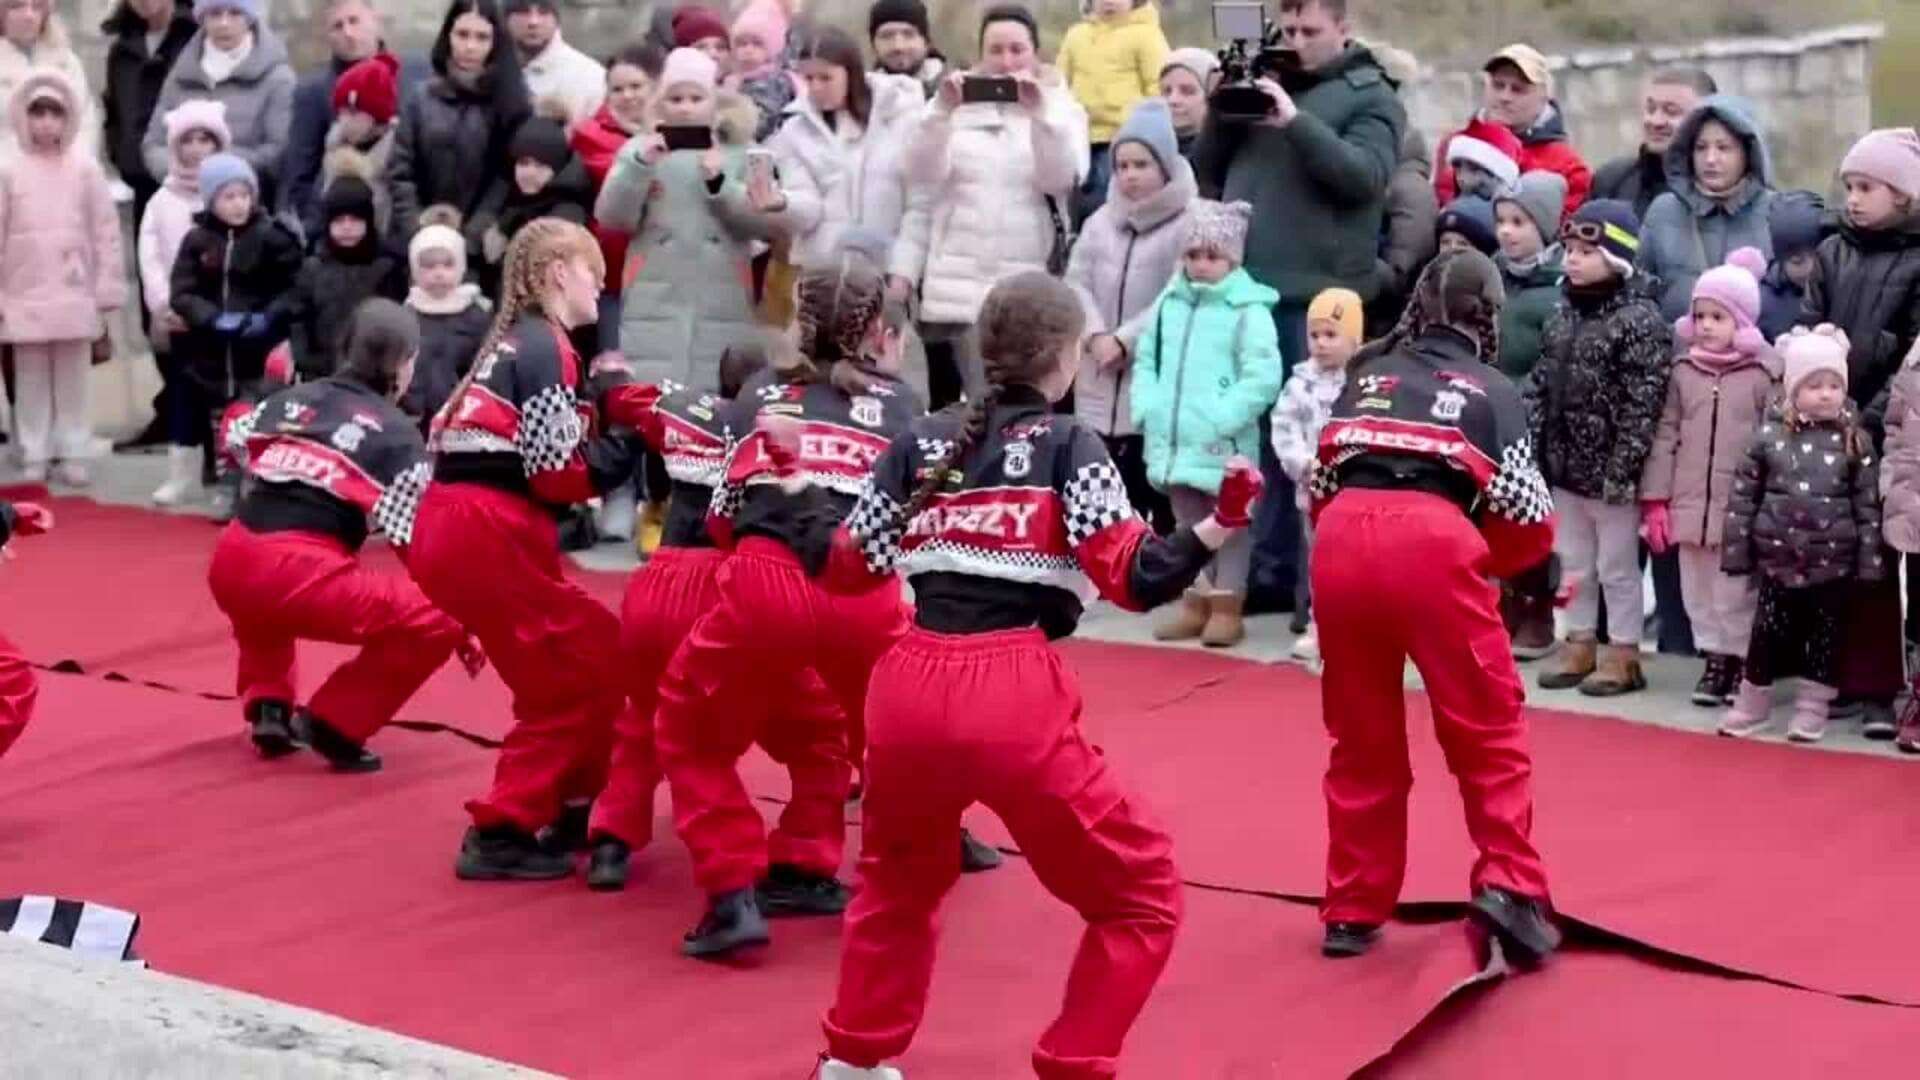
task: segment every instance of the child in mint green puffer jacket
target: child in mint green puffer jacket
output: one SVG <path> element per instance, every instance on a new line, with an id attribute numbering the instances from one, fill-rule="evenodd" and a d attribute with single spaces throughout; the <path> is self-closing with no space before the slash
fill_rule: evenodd
<path id="1" fill-rule="evenodd" d="M 1228 459 L 1236 454 L 1256 458 L 1260 450 L 1258 419 L 1273 407 L 1282 387 L 1282 366 L 1272 312 L 1280 294 L 1257 281 L 1241 266 L 1251 206 L 1195 200 L 1183 243 L 1182 267 L 1160 297 L 1133 356 L 1131 403 L 1134 420 L 1145 439 L 1148 480 L 1167 495 L 1180 524 L 1195 524 L 1211 512 Z M 1252 537 L 1243 530 L 1217 552 L 1213 564 L 1155 635 L 1163 641 L 1199 637 L 1206 645 L 1235 645 L 1244 635 L 1242 613 L 1252 551 Z"/>

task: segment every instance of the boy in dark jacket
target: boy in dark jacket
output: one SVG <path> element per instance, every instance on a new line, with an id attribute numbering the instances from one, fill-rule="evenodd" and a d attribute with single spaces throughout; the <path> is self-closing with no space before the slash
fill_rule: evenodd
<path id="1" fill-rule="evenodd" d="M 419 321 L 421 337 L 413 378 L 400 404 L 404 412 L 418 420 L 423 433 L 470 367 L 493 318 L 488 303 L 477 285 L 466 282 L 466 243 L 460 232 L 446 225 L 424 226 L 409 242 L 409 262 L 413 281 L 405 303 Z"/>
<path id="2" fill-rule="evenodd" d="M 509 243 L 522 227 L 537 218 L 553 216 L 585 226 L 592 202 L 591 184 L 584 167 L 572 152 L 564 129 L 550 118 L 534 117 L 522 124 L 511 139 L 508 150 L 510 169 L 507 190 L 495 223 L 483 236 L 482 251 L 485 264 L 481 271 L 482 285 L 490 295 L 496 293 L 499 269 Z"/>
<path id="3" fill-rule="evenodd" d="M 368 183 L 356 177 L 344 176 L 334 179 L 322 196 L 322 211 L 325 233 L 316 252 L 305 261 L 296 284 L 289 329 L 296 368 L 303 382 L 334 374 L 340 335 L 349 324 L 353 313 L 363 301 L 377 296 L 399 302 L 406 294 L 406 275 L 400 259 L 384 249 L 376 223 L 375 195 Z"/>
<path id="4" fill-rule="evenodd" d="M 1773 250 L 1773 260 L 1761 282 L 1762 306 L 1758 326 L 1770 344 L 1792 328 L 1798 320 L 1803 305 L 1806 285 L 1817 263 L 1817 249 L 1829 233 L 1825 201 L 1816 193 L 1808 190 L 1777 193 L 1772 202 L 1769 224 Z"/>
<path id="5" fill-rule="evenodd" d="M 1565 296 L 1546 323 L 1540 359 L 1530 374 L 1528 390 L 1534 451 L 1552 491 L 1561 522 L 1554 545 L 1565 574 L 1577 584 L 1567 611 L 1567 641 L 1540 675 L 1540 686 L 1551 689 L 1577 688 L 1588 696 L 1614 696 L 1646 687 L 1638 657 L 1643 618 L 1639 548 L 1638 484 L 1664 400 L 1673 347 L 1671 333 L 1653 298 L 1657 284 L 1634 270 L 1638 223 L 1628 203 L 1603 199 L 1583 205 L 1563 229 Z M 1602 653 L 1597 641 L 1599 603 L 1604 594 L 1610 641 Z"/>

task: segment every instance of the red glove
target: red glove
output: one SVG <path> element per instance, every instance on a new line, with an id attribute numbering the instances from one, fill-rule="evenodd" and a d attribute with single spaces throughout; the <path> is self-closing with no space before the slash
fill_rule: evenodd
<path id="1" fill-rule="evenodd" d="M 790 417 L 764 414 L 757 419 L 757 425 L 763 437 L 764 452 L 778 479 L 785 480 L 796 478 L 800 473 L 799 453 L 801 432 L 801 424 Z"/>
<path id="2" fill-rule="evenodd" d="M 1651 550 L 1656 554 L 1663 553 L 1672 546 L 1672 529 L 1668 503 L 1662 500 L 1641 501 L 1641 533 Z"/>
<path id="3" fill-rule="evenodd" d="M 1220 524 L 1229 528 L 1246 528 L 1251 522 L 1251 510 L 1263 490 L 1264 481 L 1256 465 L 1244 456 L 1236 455 L 1228 460 L 1212 516 Z"/>
<path id="4" fill-rule="evenodd" d="M 483 649 L 475 638 L 469 634 L 455 648 L 456 655 L 471 678 L 477 678 L 486 667 L 487 659 Z"/>
<path id="5" fill-rule="evenodd" d="M 265 359 L 264 377 L 267 383 L 274 386 L 288 386 L 294 382 L 295 366 L 290 343 L 282 342 L 271 350 Z"/>
<path id="6" fill-rule="evenodd" d="M 12 504 L 15 516 L 14 536 L 29 536 L 42 534 L 52 530 L 54 523 L 54 517 L 51 511 L 38 503 L 28 502 L 18 502 Z"/>

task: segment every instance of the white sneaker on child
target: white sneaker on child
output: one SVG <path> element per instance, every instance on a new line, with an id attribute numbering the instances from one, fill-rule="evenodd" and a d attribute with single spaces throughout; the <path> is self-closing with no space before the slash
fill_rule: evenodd
<path id="1" fill-rule="evenodd" d="M 1289 654 L 1293 659 L 1305 662 L 1314 662 L 1320 660 L 1320 649 L 1317 638 L 1317 625 L 1310 623 L 1307 629 L 1293 644 Z"/>
<path id="2" fill-rule="evenodd" d="M 904 1075 L 895 1067 L 883 1065 L 870 1068 L 860 1068 L 830 1058 L 824 1060 L 817 1073 L 818 1080 L 904 1080 Z"/>
<path id="3" fill-rule="evenodd" d="M 32 485 L 42 485 L 47 482 L 49 475 L 49 469 L 47 463 L 28 463 L 22 467 L 21 483 Z"/>
<path id="4" fill-rule="evenodd" d="M 198 476 L 198 449 L 191 447 L 170 446 L 168 452 L 168 478 L 151 496 L 153 502 L 160 507 L 171 507 L 179 504 L 188 498 L 196 485 Z"/>
<path id="5" fill-rule="evenodd" d="M 83 462 L 68 460 L 61 463 L 57 470 L 57 476 L 62 484 L 73 487 L 87 487 L 91 481 L 90 473 L 87 467 Z"/>

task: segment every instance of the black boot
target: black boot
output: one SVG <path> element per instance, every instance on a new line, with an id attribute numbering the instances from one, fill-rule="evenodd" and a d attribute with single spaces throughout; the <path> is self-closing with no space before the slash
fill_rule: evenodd
<path id="1" fill-rule="evenodd" d="M 961 868 L 963 873 L 975 873 L 988 871 L 998 868 L 1003 862 L 1003 854 L 994 847 L 977 839 L 967 830 L 963 828 L 960 833 L 961 847 Z"/>
<path id="2" fill-rule="evenodd" d="M 511 825 L 485 827 L 469 827 L 456 863 L 456 876 L 463 880 L 478 881 L 501 880 L 549 880 L 571 876 L 574 866 L 570 857 L 544 851 L 533 836 Z"/>
<path id="3" fill-rule="evenodd" d="M 1323 956 L 1336 959 L 1357 957 L 1369 951 L 1378 940 L 1380 927 L 1374 924 L 1343 922 L 1336 922 L 1325 925 L 1322 948 Z"/>
<path id="4" fill-rule="evenodd" d="M 293 708 L 286 702 L 261 698 L 249 704 L 245 710 L 250 729 L 250 738 L 259 753 L 269 759 L 283 757 L 295 751 L 298 745 L 292 726 Z"/>
<path id="5" fill-rule="evenodd" d="M 682 949 L 684 955 L 701 958 L 719 957 L 745 947 L 765 945 L 770 941 L 770 933 L 765 919 L 757 906 L 753 889 L 739 889 L 710 898 L 707 910 L 698 924 L 684 936 Z"/>
<path id="6" fill-rule="evenodd" d="M 844 912 L 850 897 L 849 890 L 834 877 L 819 875 L 792 865 L 776 863 L 770 866 L 767 875 L 755 887 L 755 897 L 759 910 L 769 917 L 825 915 L 838 915 Z"/>
<path id="7" fill-rule="evenodd" d="M 570 802 L 563 805 L 557 819 L 538 834 L 539 841 L 543 850 L 553 854 L 567 855 L 583 850 L 588 846 L 592 801 Z"/>
<path id="8" fill-rule="evenodd" d="M 1724 655 L 1719 690 L 1722 703 L 1726 705 L 1732 705 L 1738 692 L 1744 673 L 1744 658 L 1737 655 Z"/>
<path id="9" fill-rule="evenodd" d="M 1691 692 L 1690 699 L 1694 705 L 1716 707 L 1725 704 L 1723 690 L 1725 663 L 1729 658 L 1716 653 L 1706 653 L 1702 674 Z"/>
<path id="10" fill-rule="evenodd" d="M 1470 916 L 1500 941 L 1505 957 L 1517 968 L 1529 970 L 1539 967 L 1560 944 L 1561 936 L 1543 902 L 1499 887 L 1487 887 L 1473 901 Z"/>
<path id="11" fill-rule="evenodd" d="M 1872 700 L 1864 703 L 1862 707 L 1862 735 L 1869 740 L 1884 741 L 1894 739 L 1899 731 L 1899 725 L 1891 703 Z"/>
<path id="12" fill-rule="evenodd" d="M 589 888 L 595 891 L 619 891 L 625 888 L 629 877 L 630 845 L 619 839 L 602 833 L 595 836 L 586 874 L 586 882 Z"/>
<path id="13" fill-rule="evenodd" d="M 328 761 L 332 771 L 348 773 L 369 773 L 379 771 L 383 763 L 380 757 L 344 735 L 321 718 L 304 709 L 294 711 L 292 726 L 295 736 Z"/>

